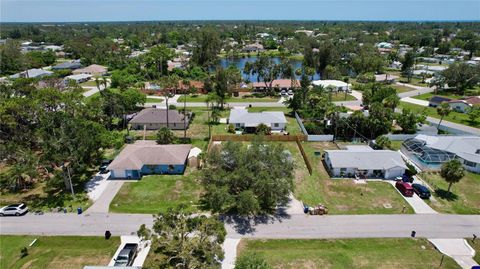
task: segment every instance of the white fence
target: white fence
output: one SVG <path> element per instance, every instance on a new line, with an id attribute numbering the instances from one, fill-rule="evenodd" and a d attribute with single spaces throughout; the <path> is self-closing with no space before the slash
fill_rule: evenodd
<path id="1" fill-rule="evenodd" d="M 295 111 L 295 116 L 296 120 L 300 127 L 303 133 L 303 134 L 307 136 L 307 141 L 317 142 L 324 141 L 332 141 L 334 140 L 334 136 L 332 135 L 309 135 L 306 129 L 303 124 L 303 122 L 302 120 L 296 112 Z"/>

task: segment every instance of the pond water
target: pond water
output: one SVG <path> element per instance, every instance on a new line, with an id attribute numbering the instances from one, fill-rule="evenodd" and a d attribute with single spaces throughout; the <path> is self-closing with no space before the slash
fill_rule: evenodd
<path id="1" fill-rule="evenodd" d="M 227 68 L 229 66 L 233 65 L 240 69 L 242 71 L 242 75 L 245 80 L 252 82 L 256 82 L 257 80 L 257 75 L 251 75 L 245 74 L 244 75 L 243 70 L 247 62 L 254 62 L 258 59 L 257 58 L 256 56 L 241 58 L 223 58 L 220 60 L 220 64 L 223 68 Z M 294 70 L 296 70 L 302 67 L 302 61 L 300 60 L 291 60 Z M 276 63 L 278 63 L 282 60 L 278 57 L 273 57 L 271 59 Z M 318 73 L 312 78 L 319 81 L 320 77 Z M 300 80 L 300 76 L 296 76 L 298 80 L 299 78 Z"/>

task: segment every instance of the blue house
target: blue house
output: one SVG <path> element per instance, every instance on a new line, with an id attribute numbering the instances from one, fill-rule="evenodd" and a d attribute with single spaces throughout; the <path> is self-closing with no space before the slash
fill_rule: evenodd
<path id="1" fill-rule="evenodd" d="M 126 179 L 140 179 L 143 175 L 160 174 L 183 174 L 186 167 L 188 156 L 192 145 L 181 144 L 173 145 L 159 145 L 154 141 L 136 141 L 135 143 L 126 146 L 107 168 L 107 169 L 111 171 L 111 178 Z"/>

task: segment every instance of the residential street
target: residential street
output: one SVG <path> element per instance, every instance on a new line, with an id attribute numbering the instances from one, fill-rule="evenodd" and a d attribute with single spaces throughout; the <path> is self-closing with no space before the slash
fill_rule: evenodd
<path id="1" fill-rule="evenodd" d="M 245 222 L 239 221 L 235 223 L 227 222 L 228 237 L 233 238 L 247 237 L 252 238 L 348 238 L 389 237 L 410 237 L 411 231 L 415 230 L 418 237 L 435 238 L 462 238 L 469 237 L 480 232 L 480 216 L 472 215 L 416 214 L 406 215 L 348 215 L 314 216 L 298 214 L 296 215 L 284 215 L 276 218 L 262 219 L 258 218 L 255 225 L 249 225 Z M 0 234 L 54 235 L 94 235 L 103 236 L 105 231 L 109 230 L 115 235 L 128 235 L 136 232 L 141 224 L 153 225 L 153 215 L 141 214 L 117 214 L 95 213 L 82 215 L 70 214 L 58 214 L 50 213 L 42 215 L 35 215 L 30 213 L 21 217 L 6 217 L 0 218 Z"/>

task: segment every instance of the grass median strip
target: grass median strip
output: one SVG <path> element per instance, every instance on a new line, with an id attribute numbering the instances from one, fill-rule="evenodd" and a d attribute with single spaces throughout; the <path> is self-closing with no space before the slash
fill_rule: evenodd
<path id="1" fill-rule="evenodd" d="M 80 269 L 87 265 L 93 265 L 106 266 L 114 254 L 120 243 L 119 237 L 113 237 L 106 241 L 103 237 L 71 236 L 12 236 L 2 235 L 0 238 L 0 247 L 1 251 L 0 260 L 0 268 L 28 268 L 33 269 L 38 268 L 61 269 L 65 268 Z M 26 246 L 28 255 L 21 257 L 21 251 Z M 30 243 L 35 239 L 38 239 L 33 246 L 29 247 Z"/>

